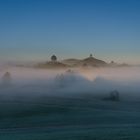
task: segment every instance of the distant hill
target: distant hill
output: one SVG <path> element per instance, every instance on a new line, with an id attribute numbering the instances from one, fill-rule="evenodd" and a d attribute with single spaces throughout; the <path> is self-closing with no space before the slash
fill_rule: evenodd
<path id="1" fill-rule="evenodd" d="M 104 66 L 108 64 L 105 62 L 105 61 L 97 59 L 91 56 L 90 57 L 83 59 L 79 64 L 82 66 Z"/>
<path id="2" fill-rule="evenodd" d="M 113 61 L 110 62 L 112 63 L 107 63 L 104 61 L 96 58 L 92 56 L 92 53 L 90 56 L 84 59 L 74 59 L 76 58 L 65 59 L 60 62 L 61 61 L 57 61 L 57 57 L 54 55 L 52 56 L 50 61 L 43 63 L 38 64 L 34 67 L 41 68 L 56 68 L 54 69 L 60 68 L 64 68 L 79 67 L 102 67 L 106 66 L 113 67 L 125 67 L 130 65 L 123 63 L 125 64 L 118 64 Z"/>
<path id="3" fill-rule="evenodd" d="M 67 68 L 69 66 L 67 65 L 57 61 L 56 62 L 48 61 L 50 62 L 42 63 L 38 64 L 37 67 L 38 68 Z"/>
<path id="4" fill-rule="evenodd" d="M 109 62 L 109 66 L 112 67 L 128 67 L 133 66 L 125 63 L 119 64 L 112 61 L 111 62 L 110 64 Z"/>
<path id="5" fill-rule="evenodd" d="M 64 64 L 73 66 L 77 67 L 75 66 L 95 66 L 93 67 L 98 66 L 106 66 L 107 64 L 105 61 L 97 59 L 91 56 L 88 56 L 90 57 L 81 60 L 77 59 L 67 59 L 62 61 Z"/>
<path id="6" fill-rule="evenodd" d="M 80 62 L 82 60 L 72 58 L 70 59 L 66 59 L 62 61 L 62 63 L 68 65 L 73 66 Z"/>

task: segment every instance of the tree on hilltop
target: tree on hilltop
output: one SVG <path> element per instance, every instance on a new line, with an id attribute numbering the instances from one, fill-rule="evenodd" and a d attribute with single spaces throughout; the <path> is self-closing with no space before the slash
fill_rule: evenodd
<path id="1" fill-rule="evenodd" d="M 57 61 L 57 57 L 54 55 L 51 56 L 51 61 L 54 62 L 56 62 Z"/>

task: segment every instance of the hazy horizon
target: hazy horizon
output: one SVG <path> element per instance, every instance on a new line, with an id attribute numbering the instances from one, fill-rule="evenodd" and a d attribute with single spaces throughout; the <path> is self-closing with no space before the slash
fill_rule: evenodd
<path id="1" fill-rule="evenodd" d="M 51 56 L 54 55 L 55 55 L 55 53 L 54 53 L 51 55 L 46 57 L 46 58 L 26 59 L 14 59 L 4 60 L 0 60 L 0 64 L 1 66 L 4 65 L 9 65 L 9 63 L 12 67 L 12 63 L 14 67 L 16 64 L 19 65 L 25 65 L 26 67 L 26 64 L 36 64 L 36 65 L 40 63 L 45 64 L 47 62 L 51 61 Z M 131 66 L 139 66 L 140 64 L 140 62 L 136 63 L 132 62 L 128 61 L 130 62 L 122 61 L 115 61 L 112 59 L 109 60 L 105 58 L 101 57 L 100 58 L 95 56 L 96 55 L 92 56 L 96 59 L 101 60 L 107 63 L 108 64 L 110 64 L 112 62 L 119 65 L 120 63 L 120 65 L 123 64 L 121 65 L 126 64 L 127 66 L 127 64 Z M 57 61 L 63 63 L 63 60 L 75 59 L 79 60 L 83 60 L 89 57 L 91 55 L 89 55 L 82 57 L 71 57 L 73 56 L 69 57 L 64 57 L 58 56 L 56 55 L 57 59 Z"/>

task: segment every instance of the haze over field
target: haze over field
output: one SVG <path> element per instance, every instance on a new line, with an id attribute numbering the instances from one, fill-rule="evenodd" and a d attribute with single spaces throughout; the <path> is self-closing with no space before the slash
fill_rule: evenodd
<path id="1" fill-rule="evenodd" d="M 60 70 L 48 69 L 26 68 L 16 67 L 10 67 L 0 70 L 0 126 L 1 133 L 0 138 L 4 140 L 9 140 L 12 138 L 16 140 L 23 139 L 23 140 L 27 139 L 34 140 L 35 138 L 40 140 L 51 139 L 55 140 L 60 139 L 62 140 L 67 139 L 80 140 L 84 138 L 87 139 L 112 140 L 112 136 L 117 140 L 127 137 L 127 139 L 137 139 L 139 136 L 139 131 L 140 121 L 139 123 L 140 111 L 139 107 L 140 105 L 140 85 L 139 87 L 140 80 L 139 67 L 121 67 L 109 68 L 105 67 L 95 68 L 85 68 L 62 69 Z M 9 72 L 5 74 L 6 70 Z"/>
<path id="2" fill-rule="evenodd" d="M 2 87 L 2 79 L 3 81 L 2 77 L 4 74 L 6 70 L 3 69 L 0 73 L 0 78 L 1 86 L 0 90 L 2 90 L 1 94 L 3 94 L 4 95 L 7 91 L 11 97 L 13 93 L 14 94 L 25 96 L 32 96 L 34 97 L 36 95 L 41 96 L 45 95 L 54 96 L 75 96 L 84 94 L 86 95 L 90 94 L 98 96 L 100 96 L 100 94 L 105 94 L 101 96 L 103 97 L 108 96 L 111 91 L 115 90 L 119 91 L 123 98 L 127 100 L 128 97 L 131 96 L 135 98 L 135 99 L 140 96 L 139 92 L 140 90 L 139 84 L 140 82 L 140 75 L 139 73 L 140 69 L 139 67 L 135 67 L 113 68 L 109 68 L 105 67 L 99 68 L 88 68 L 82 69 L 84 68 L 78 68 L 69 70 L 63 69 L 60 70 L 44 69 L 28 68 L 12 67 L 7 69 L 10 73 L 11 79 L 11 86 Z M 132 100 L 132 98 L 129 99 Z"/>

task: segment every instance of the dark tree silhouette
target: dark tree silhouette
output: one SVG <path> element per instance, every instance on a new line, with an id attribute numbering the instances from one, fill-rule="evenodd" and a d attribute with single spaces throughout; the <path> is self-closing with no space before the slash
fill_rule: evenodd
<path id="1" fill-rule="evenodd" d="M 102 98 L 104 99 L 102 100 L 115 101 L 120 101 L 120 95 L 118 91 L 116 90 L 114 90 L 110 92 L 109 97 Z"/>
<path id="2" fill-rule="evenodd" d="M 90 57 L 93 57 L 92 53 L 91 55 L 90 53 Z"/>
<path id="3" fill-rule="evenodd" d="M 51 56 L 51 61 L 55 62 L 56 60 L 57 62 L 57 57 L 54 55 Z"/>
<path id="4" fill-rule="evenodd" d="M 110 92 L 110 99 L 113 101 L 119 101 L 119 92 L 117 90 L 113 90 L 115 91 Z"/>

